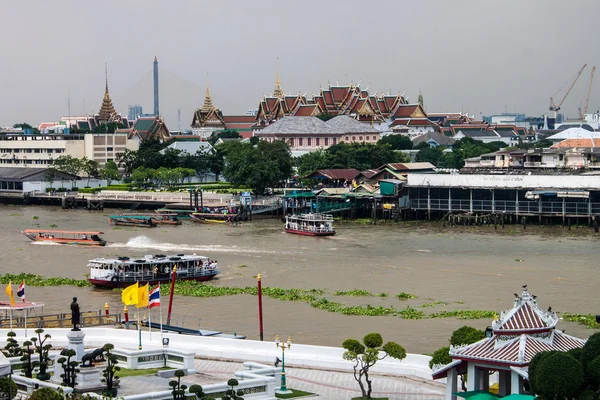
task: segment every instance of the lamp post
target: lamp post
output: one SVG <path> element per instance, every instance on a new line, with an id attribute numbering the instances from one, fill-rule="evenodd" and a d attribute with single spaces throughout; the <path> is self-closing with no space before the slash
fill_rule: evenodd
<path id="1" fill-rule="evenodd" d="M 286 392 L 287 390 L 286 384 L 285 367 L 285 350 L 291 348 L 291 337 L 288 337 L 288 338 L 287 342 L 281 342 L 278 335 L 276 335 L 275 339 L 275 343 L 277 347 L 277 348 L 281 348 L 282 354 L 282 364 L 281 381 L 280 392 Z"/>

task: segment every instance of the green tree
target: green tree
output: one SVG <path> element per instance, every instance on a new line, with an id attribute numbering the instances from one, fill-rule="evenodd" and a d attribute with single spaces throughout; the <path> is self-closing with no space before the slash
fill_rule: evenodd
<path id="1" fill-rule="evenodd" d="M 109 122 L 111 123 L 106 123 L 97 125 L 92 131 L 92 133 L 114 133 L 117 129 L 121 129 L 124 128 L 123 124 L 115 122 Z"/>
<path id="2" fill-rule="evenodd" d="M 573 399 L 578 397 L 582 389 L 584 381 L 584 368 L 581 362 L 566 353 L 560 352 L 554 352 L 554 353 L 541 358 L 536 366 L 533 378 L 535 381 L 536 394 L 541 396 L 545 399 Z"/>
<path id="3" fill-rule="evenodd" d="M 225 139 L 239 139 L 242 137 L 241 136 L 237 130 L 222 130 L 224 131 L 217 132 L 213 132 L 208 139 L 209 143 L 214 146 L 214 145 L 220 138 Z"/>
<path id="4" fill-rule="evenodd" d="M 18 123 L 13 125 L 13 128 L 20 128 L 24 130 L 27 129 L 31 129 L 33 134 L 40 134 L 40 133 L 39 129 L 27 123 Z"/>
<path id="5" fill-rule="evenodd" d="M 443 147 L 426 147 L 428 148 L 423 148 L 417 153 L 415 158 L 416 162 L 428 162 L 436 166 L 437 166 L 442 156 L 443 152 Z"/>
<path id="6" fill-rule="evenodd" d="M 76 158 L 69 155 L 63 155 L 54 160 L 52 164 L 55 169 L 62 172 L 74 175 L 79 175 L 83 168 L 83 164 L 81 159 Z"/>
<path id="7" fill-rule="evenodd" d="M 80 363 L 77 361 L 72 359 L 76 354 L 75 350 L 69 349 L 64 352 L 65 357 L 60 357 L 57 361 L 63 369 L 63 374 L 59 375 L 62 379 L 62 386 L 68 386 L 74 388 L 76 384 L 76 377 L 78 372 L 81 372 L 77 367 Z"/>
<path id="8" fill-rule="evenodd" d="M 34 390 L 28 400 L 62 400 L 63 396 L 57 391 L 51 388 L 41 388 Z"/>
<path id="9" fill-rule="evenodd" d="M 485 332 L 481 330 L 468 326 L 464 326 L 454 331 L 450 339 L 450 344 L 453 346 L 457 346 L 471 344 L 485 338 Z"/>
<path id="10" fill-rule="evenodd" d="M 181 183 L 184 183 L 185 179 L 188 178 L 188 183 L 191 183 L 191 178 L 196 175 L 196 170 L 192 168 L 177 168 L 178 171 L 181 178 Z"/>
<path id="11" fill-rule="evenodd" d="M 586 382 L 594 392 L 598 392 L 600 389 L 600 356 L 597 357 L 588 364 L 585 370 Z"/>
<path id="12" fill-rule="evenodd" d="M 185 376 L 185 371 L 179 369 L 175 371 L 174 375 L 178 380 L 173 380 L 169 382 L 169 386 L 173 388 L 171 392 L 173 396 L 173 400 L 181 400 L 185 399 L 185 390 L 187 389 L 187 385 L 181 385 L 181 377 Z"/>
<path id="13" fill-rule="evenodd" d="M 346 350 L 343 355 L 344 360 L 354 361 L 354 377 L 360 387 L 363 398 L 371 399 L 372 389 L 372 381 L 369 377 L 369 371 L 371 367 L 381 360 L 388 356 L 395 359 L 401 360 L 406 357 L 406 351 L 402 346 L 394 342 L 387 342 L 384 346 L 382 336 L 378 333 L 370 333 L 364 336 L 362 343 L 355 339 L 347 339 L 342 343 L 342 347 Z M 380 357 L 381 352 L 385 354 Z"/>
<path id="14" fill-rule="evenodd" d="M 110 352 L 114 349 L 114 345 L 108 343 L 103 346 L 105 352 L 106 366 L 103 371 L 103 377 L 102 381 L 107 385 L 103 393 L 111 397 L 116 397 L 118 389 L 114 387 L 114 381 L 119 378 L 116 374 L 121 368 L 116 364 L 118 363 L 117 356 Z"/>
<path id="15" fill-rule="evenodd" d="M 289 178 L 292 172 L 292 161 L 290 149 L 287 144 L 282 141 L 270 142 L 264 141 L 260 141 L 255 147 L 249 143 L 233 142 L 226 143 L 226 147 L 218 146 L 218 150 L 223 152 L 225 159 L 225 164 L 223 173 L 227 180 L 236 186 L 243 186 L 252 188 L 256 193 L 263 194 L 268 187 L 276 187 L 279 183 L 284 181 Z"/>
<path id="16" fill-rule="evenodd" d="M 227 390 L 226 389 L 225 396 L 223 396 L 222 400 L 243 400 L 243 391 L 241 390 L 236 390 L 235 387 L 239 385 L 239 382 L 235 379 L 230 379 L 227 381 L 227 385 L 231 388 Z"/>
<path id="17" fill-rule="evenodd" d="M 131 175 L 132 181 L 139 187 L 143 187 L 149 180 L 153 179 L 155 170 L 148 168 L 144 168 L 142 165 L 133 171 Z"/>
<path id="18" fill-rule="evenodd" d="M 0 398 L 5 399 L 13 399 L 17 396 L 18 392 L 18 388 L 16 384 L 13 380 L 8 377 L 2 377 L 0 380 Z"/>
<path id="19" fill-rule="evenodd" d="M 46 333 L 42 339 L 42 334 L 44 333 L 44 329 L 39 328 L 34 331 L 37 335 L 37 339 L 36 337 L 31 338 L 31 342 L 32 342 L 36 352 L 38 353 L 38 360 L 33 363 L 33 367 L 38 367 L 39 372 L 36 374 L 36 378 L 43 381 L 49 380 L 51 376 L 47 371 L 48 366 L 50 361 L 49 355 L 49 351 L 52 347 L 51 343 L 46 344 L 46 341 L 51 338 L 51 335 L 47 334 Z"/>
<path id="20" fill-rule="evenodd" d="M 385 136 L 378 141 L 378 144 L 389 144 L 393 150 L 409 150 L 413 148 L 413 144 L 409 137 L 399 134 L 390 134 Z"/>
<path id="21" fill-rule="evenodd" d="M 600 332 L 597 332 L 589 337 L 587 341 L 583 347 L 581 357 L 581 363 L 583 364 L 584 368 L 588 366 L 588 364 L 600 355 Z"/>
<path id="22" fill-rule="evenodd" d="M 335 115 L 333 115 L 327 112 L 324 112 L 317 115 L 315 116 L 318 118 L 322 120 L 323 121 L 327 121 L 335 117 Z"/>
<path id="23" fill-rule="evenodd" d="M 102 179 L 107 181 L 107 185 L 110 186 L 113 180 L 118 180 L 122 178 L 119 173 L 117 164 L 112 160 L 108 160 L 105 165 L 100 172 L 100 176 Z"/>
<path id="24" fill-rule="evenodd" d="M 83 159 L 81 159 L 81 169 L 83 173 L 87 176 L 87 186 L 89 186 L 91 177 L 96 178 L 100 175 L 99 170 L 99 164 L 97 161 L 86 158 L 88 157 L 83 157 Z"/>
<path id="25" fill-rule="evenodd" d="M 330 159 L 328 151 L 320 148 L 315 151 L 309 152 L 298 157 L 295 160 L 298 172 L 301 179 L 305 176 L 315 171 L 316 170 L 329 168 L 330 163 Z"/>
<path id="26" fill-rule="evenodd" d="M 118 153 L 117 156 L 118 165 L 123 168 L 126 174 L 130 175 L 137 167 L 142 166 L 139 162 L 137 152 L 127 149 L 122 153 Z"/>
<path id="27" fill-rule="evenodd" d="M 432 368 L 436 365 L 446 365 L 453 361 L 452 360 L 449 354 L 450 348 L 447 346 L 439 349 L 438 349 L 433 353 L 432 358 L 429 363 L 429 367 Z"/>

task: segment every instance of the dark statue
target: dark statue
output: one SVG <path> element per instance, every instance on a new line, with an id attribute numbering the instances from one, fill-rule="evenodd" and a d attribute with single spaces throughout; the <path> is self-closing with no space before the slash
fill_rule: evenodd
<path id="1" fill-rule="evenodd" d="M 80 323 L 80 310 L 79 306 L 77 302 L 77 297 L 73 297 L 73 301 L 71 304 L 72 321 L 73 327 L 72 331 L 80 331 L 79 327 L 78 326 Z"/>
<path id="2" fill-rule="evenodd" d="M 105 361 L 103 354 L 104 354 L 104 348 L 99 348 L 97 349 L 96 349 L 92 352 L 87 353 L 82 356 L 82 362 L 81 367 L 92 367 L 94 366 L 93 362 L 96 361 Z"/>

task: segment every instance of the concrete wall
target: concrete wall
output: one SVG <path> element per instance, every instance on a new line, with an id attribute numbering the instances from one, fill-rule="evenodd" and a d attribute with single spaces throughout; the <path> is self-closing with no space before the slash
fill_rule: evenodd
<path id="1" fill-rule="evenodd" d="M 407 174 L 407 187 L 428 187 L 479 188 L 538 189 L 577 189 L 600 190 L 600 177 L 596 176 L 572 175 L 471 175 L 448 174 Z"/>
<path id="2" fill-rule="evenodd" d="M 281 351 L 277 349 L 275 343 L 270 341 L 262 342 L 258 341 L 182 335 L 165 333 L 164 336 L 170 339 L 169 347 L 185 351 L 194 351 L 197 357 L 259 362 L 272 366 L 276 357 L 281 357 Z M 340 348 L 298 344 L 292 344 L 291 350 L 286 351 L 286 366 L 309 367 L 320 369 L 352 371 L 353 363 L 342 359 L 344 350 Z M 430 357 L 416 354 L 408 354 L 406 358 L 400 361 L 387 358 L 378 362 L 371 370 L 375 373 L 381 373 L 397 375 L 415 376 L 427 380 L 431 380 L 431 371 L 428 365 Z M 84 342 L 86 347 L 100 347 L 107 343 L 112 343 L 116 348 L 137 349 L 138 341 L 138 331 L 112 328 L 83 328 L 85 335 Z M 162 345 L 160 332 L 153 331 L 151 337 L 149 331 L 143 331 L 142 336 L 143 349 L 162 349 Z M 51 342 L 54 347 L 66 347 L 68 329 L 48 329 L 44 331 L 52 336 Z M 7 329 L 1 329 L 0 334 L 0 347 L 5 345 Z M 15 329 L 19 343 L 25 340 L 23 329 Z"/>

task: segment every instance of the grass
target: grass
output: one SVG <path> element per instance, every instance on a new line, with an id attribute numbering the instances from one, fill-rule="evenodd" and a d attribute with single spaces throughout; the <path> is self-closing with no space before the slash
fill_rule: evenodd
<path id="1" fill-rule="evenodd" d="M 281 394 L 282 393 L 277 393 L 276 392 L 275 397 L 279 399 L 288 399 L 302 397 L 316 395 L 313 393 L 304 391 L 296 389 L 290 389 L 291 393 Z"/>
<path id="2" fill-rule="evenodd" d="M 122 369 L 115 374 L 120 378 L 125 377 L 137 376 L 154 375 L 159 371 L 162 370 L 169 370 L 174 368 L 163 368 L 141 369 L 134 369 L 120 368 Z"/>

